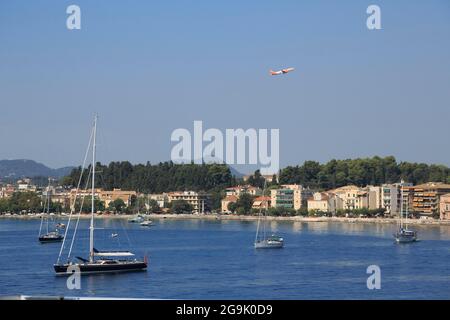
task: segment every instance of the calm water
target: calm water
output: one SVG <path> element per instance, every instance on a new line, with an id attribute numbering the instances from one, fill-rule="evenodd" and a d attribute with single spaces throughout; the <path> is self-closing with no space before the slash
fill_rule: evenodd
<path id="1" fill-rule="evenodd" d="M 155 220 L 156 225 L 148 229 L 119 220 L 97 220 L 96 225 L 102 229 L 96 231 L 96 248 L 101 249 L 131 249 L 140 256 L 148 252 L 150 262 L 149 271 L 123 274 L 82 276 L 82 290 L 67 290 L 65 277 L 55 277 L 52 266 L 58 255 L 60 244 L 39 244 L 37 240 L 39 220 L 0 219 L 0 295 L 55 295 L 78 296 L 195 299 L 428 299 L 450 299 L 450 227 L 416 227 L 422 241 L 413 244 L 399 245 L 393 243 L 392 236 L 395 226 L 387 225 L 328 223 L 273 222 L 270 226 L 285 238 L 286 244 L 282 250 L 255 250 L 252 245 L 256 226 L 255 222 L 180 220 Z M 374 264 L 380 266 L 382 275 L 381 290 L 368 290 L 366 286 L 366 267 Z M 75 254 L 85 257 L 88 246 L 87 220 L 82 221 Z M 113 232 L 120 234 L 117 238 L 110 238 Z"/>

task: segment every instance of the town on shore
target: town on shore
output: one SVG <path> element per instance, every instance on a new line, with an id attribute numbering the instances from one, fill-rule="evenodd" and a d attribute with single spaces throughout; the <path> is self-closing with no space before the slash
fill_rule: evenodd
<path id="1" fill-rule="evenodd" d="M 206 191 L 182 190 L 159 193 L 146 193 L 115 188 L 111 190 L 95 188 L 95 210 L 97 215 L 112 216 L 124 216 L 132 214 L 148 214 L 165 218 L 172 216 L 187 218 L 192 217 L 218 217 L 227 219 L 252 219 L 262 212 L 273 219 L 283 220 L 326 221 L 361 221 L 375 219 L 380 222 L 391 222 L 398 218 L 403 206 L 403 213 L 409 216 L 411 222 L 448 224 L 450 220 L 450 184 L 439 182 L 429 182 L 417 185 L 401 182 L 376 186 L 370 185 L 363 187 L 348 185 L 330 190 L 317 191 L 298 184 L 278 184 L 276 175 L 268 176 L 258 175 L 258 179 L 265 179 L 266 189 L 250 184 L 256 176 L 246 176 L 237 185 L 224 188 L 220 193 L 219 206 L 212 206 L 212 195 Z M 44 212 L 44 204 L 52 214 L 66 214 L 71 211 L 86 213 L 90 212 L 90 204 L 91 190 L 79 190 L 50 183 L 47 187 L 36 186 L 31 179 L 21 179 L 13 183 L 2 184 L 0 188 L 0 216 L 32 216 Z"/>

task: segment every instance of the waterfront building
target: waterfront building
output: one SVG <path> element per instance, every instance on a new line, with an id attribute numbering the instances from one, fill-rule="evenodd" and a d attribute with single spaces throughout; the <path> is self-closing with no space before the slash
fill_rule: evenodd
<path id="1" fill-rule="evenodd" d="M 268 209 L 271 205 L 271 197 L 269 196 L 260 196 L 255 198 L 253 203 L 252 208 L 257 210 L 260 209 Z"/>
<path id="2" fill-rule="evenodd" d="M 438 182 L 430 182 L 427 183 L 408 188 L 409 194 L 410 196 L 412 192 L 412 201 L 410 200 L 407 202 L 412 203 L 412 211 L 413 211 L 419 214 L 428 216 L 440 214 L 440 197 L 450 192 L 450 184 L 446 184 Z"/>
<path id="3" fill-rule="evenodd" d="M 401 193 L 400 184 L 383 184 L 381 187 L 381 207 L 385 209 L 386 214 L 394 215 L 400 213 Z"/>
<path id="4" fill-rule="evenodd" d="M 100 188 L 96 188 L 94 193 L 94 197 L 98 199 L 103 202 L 104 202 L 105 208 L 108 208 L 109 204 L 118 199 L 122 199 L 126 206 L 128 206 L 131 204 L 131 199 L 136 196 L 136 191 L 127 191 L 119 189 L 115 189 L 108 191 L 109 190 L 104 190 Z M 86 190 L 78 190 L 78 194 L 76 189 L 71 189 L 69 193 L 69 198 L 71 206 L 78 195 L 80 199 L 84 197 L 91 197 L 92 191 L 88 189 Z"/>
<path id="5" fill-rule="evenodd" d="M 288 185 L 281 185 L 281 188 L 277 189 L 271 189 L 271 207 L 280 208 L 284 208 L 298 210 L 302 207 L 307 205 L 307 199 L 312 196 L 312 192 L 300 185 L 294 184 Z"/>
<path id="6" fill-rule="evenodd" d="M 363 188 L 353 185 L 345 186 L 336 189 L 332 191 L 340 200 L 338 205 L 339 205 L 337 209 L 350 210 L 361 209 L 369 207 L 369 193 L 367 189 Z"/>
<path id="7" fill-rule="evenodd" d="M 169 202 L 167 193 L 164 193 L 160 194 L 149 194 L 147 195 L 147 199 L 148 201 L 152 200 L 156 201 L 159 207 L 161 208 L 165 208 Z M 147 202 L 146 207 L 148 210 L 149 208 L 148 203 Z"/>
<path id="8" fill-rule="evenodd" d="M 450 193 L 446 194 L 445 194 L 440 197 L 440 219 L 443 220 L 450 220 Z"/>
<path id="9" fill-rule="evenodd" d="M 340 199 L 333 193 L 329 192 L 317 192 L 313 194 L 313 197 L 307 200 L 307 207 L 309 211 L 315 211 L 331 213 L 335 213 Z"/>
<path id="10" fill-rule="evenodd" d="M 115 188 L 114 189 L 110 191 L 99 189 L 99 192 L 98 196 L 100 201 L 104 202 L 106 208 L 108 208 L 109 204 L 114 201 L 120 199 L 128 206 L 131 204 L 132 197 L 136 197 L 137 195 L 136 191 L 128 191 Z"/>
<path id="11" fill-rule="evenodd" d="M 221 200 L 221 211 L 222 213 L 226 213 L 229 212 L 228 205 L 231 203 L 236 203 L 238 199 L 239 198 L 235 195 L 229 195 L 227 196 Z"/>
<path id="12" fill-rule="evenodd" d="M 168 193 L 168 199 L 170 204 L 173 201 L 179 200 L 183 200 L 189 203 L 193 208 L 193 213 L 202 213 L 209 212 L 211 207 L 210 202 L 210 195 L 206 193 L 202 192 L 188 191 L 177 191 Z"/>
<path id="13" fill-rule="evenodd" d="M 394 215 L 400 213 L 401 197 L 401 186 L 400 182 L 395 184 L 384 184 L 380 186 L 367 186 L 366 188 L 368 192 L 369 202 L 368 208 L 372 210 L 381 208 L 384 209 L 386 214 L 390 214 Z M 404 182 L 403 186 L 411 186 L 411 184 L 405 184 Z"/>
<path id="14" fill-rule="evenodd" d="M 382 200 L 383 188 L 380 186 L 368 186 L 365 188 L 368 193 L 368 209 L 372 210 L 379 209 L 383 207 Z"/>

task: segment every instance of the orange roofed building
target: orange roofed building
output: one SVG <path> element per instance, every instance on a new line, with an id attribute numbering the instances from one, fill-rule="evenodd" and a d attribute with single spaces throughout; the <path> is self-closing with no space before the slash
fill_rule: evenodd
<path id="1" fill-rule="evenodd" d="M 229 204 L 232 203 L 236 203 L 238 199 L 239 198 L 235 195 L 228 195 L 230 196 L 226 196 L 223 200 L 222 198 L 221 205 L 221 211 L 224 213 L 229 212 L 228 207 Z"/>
<path id="2" fill-rule="evenodd" d="M 268 209 L 271 205 L 271 197 L 269 196 L 262 196 L 255 198 L 252 207 L 254 209 Z"/>

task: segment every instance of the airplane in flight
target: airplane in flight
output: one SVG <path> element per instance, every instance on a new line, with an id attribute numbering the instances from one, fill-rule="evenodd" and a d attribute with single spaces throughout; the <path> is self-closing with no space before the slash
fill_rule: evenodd
<path id="1" fill-rule="evenodd" d="M 270 74 L 273 75 L 278 75 L 285 74 L 294 70 L 294 68 L 290 67 L 291 68 L 287 68 L 277 71 L 270 70 Z"/>

